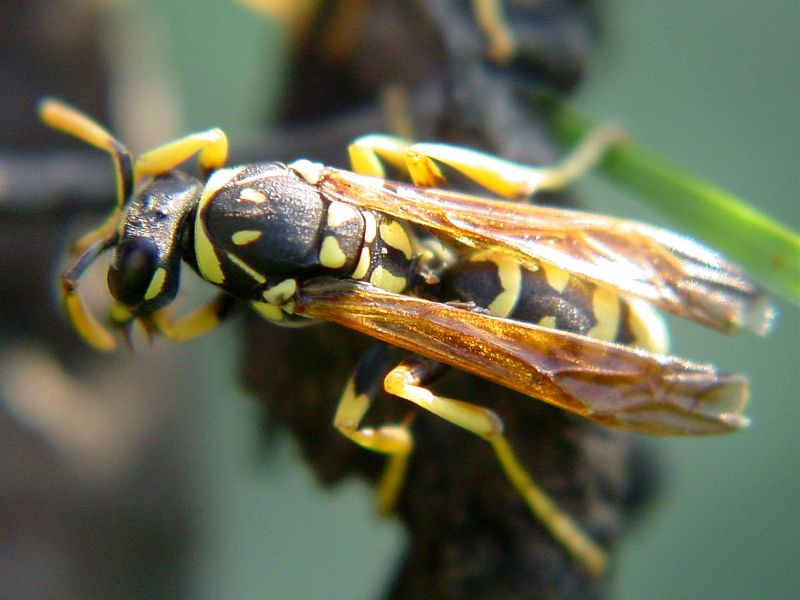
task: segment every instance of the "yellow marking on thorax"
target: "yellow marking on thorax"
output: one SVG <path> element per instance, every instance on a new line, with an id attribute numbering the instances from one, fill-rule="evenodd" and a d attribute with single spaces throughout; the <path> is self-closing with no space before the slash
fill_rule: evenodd
<path id="1" fill-rule="evenodd" d="M 150 300 L 158 295 L 162 291 L 165 281 L 167 272 L 165 268 L 159 267 L 156 271 L 144 295 L 144 300 Z"/>
<path id="2" fill-rule="evenodd" d="M 389 221 L 381 224 L 379 228 L 382 240 L 389 246 L 401 251 L 407 260 L 412 258 L 412 249 L 411 242 L 406 231 L 398 221 Z"/>
<path id="3" fill-rule="evenodd" d="M 263 234 L 263 232 L 258 230 L 241 230 L 232 234 L 231 239 L 234 244 L 238 246 L 243 246 L 258 240 Z"/>
<path id="4" fill-rule="evenodd" d="M 227 258 L 259 284 L 262 284 L 266 282 L 266 277 L 257 271 L 236 255 L 230 252 L 226 252 Z"/>
<path id="5" fill-rule="evenodd" d="M 219 257 L 208 235 L 203 219 L 204 212 L 208 204 L 223 187 L 245 169 L 244 165 L 239 167 L 219 169 L 212 174 L 205 185 L 198 204 L 195 222 L 195 252 L 200 273 L 210 283 L 220 284 L 225 281 Z"/>
<path id="6" fill-rule="evenodd" d="M 346 263 L 347 258 L 340 246 L 338 241 L 334 235 L 327 235 L 324 239 L 321 245 L 319 256 L 320 263 L 325 267 L 333 269 L 340 268 Z"/>
<path id="7" fill-rule="evenodd" d="M 267 200 L 267 196 L 263 193 L 253 188 L 246 188 L 241 191 L 239 196 L 240 200 L 247 201 L 255 203 L 265 203 Z"/>
<path id="8" fill-rule="evenodd" d="M 383 267 L 379 265 L 372 272 L 370 276 L 370 283 L 373 285 L 386 291 L 397 293 L 401 292 L 405 289 L 407 282 L 405 277 L 400 276 L 396 276 Z"/>
<path id="9" fill-rule="evenodd" d="M 290 164 L 289 167 L 298 174 L 309 184 L 314 185 L 318 184 L 322 177 L 322 172 L 325 166 L 318 162 L 314 162 L 306 159 L 298 159 Z"/>
<path id="10" fill-rule="evenodd" d="M 281 308 L 273 304 L 257 302 L 252 302 L 251 307 L 263 317 L 268 320 L 278 322 L 286 320 L 287 314 L 281 310 Z"/>
<path id="11" fill-rule="evenodd" d="M 621 303 L 619 295 L 613 291 L 601 286 L 595 288 L 592 297 L 592 307 L 596 323 L 586 334 L 590 337 L 605 341 L 613 341 L 617 336 L 619 328 L 621 309 Z"/>
<path id="12" fill-rule="evenodd" d="M 272 287 L 264 291 L 262 294 L 263 299 L 267 302 L 274 305 L 280 306 L 286 303 L 295 293 L 297 289 L 297 284 L 296 279 L 286 279 Z"/>
<path id="13" fill-rule="evenodd" d="M 348 221 L 355 220 L 357 216 L 355 208 L 345 203 L 338 201 L 332 201 L 328 207 L 327 216 L 327 225 L 332 228 L 338 227 Z"/>
<path id="14" fill-rule="evenodd" d="M 557 293 L 562 293 L 568 284 L 569 282 L 570 276 L 568 272 L 547 263 L 541 263 L 541 267 L 543 268 L 547 282 Z"/>
<path id="15" fill-rule="evenodd" d="M 351 276 L 353 279 L 360 280 L 366 275 L 371 264 L 371 255 L 368 247 L 362 247 L 358 262 Z"/>
<path id="16" fill-rule="evenodd" d="M 498 254 L 490 255 L 489 260 L 495 264 L 497 268 L 497 273 L 502 290 L 492 301 L 487 308 L 494 314 L 503 317 L 507 317 L 513 311 L 519 298 L 522 282 L 522 274 L 521 269 L 517 261 L 509 256 Z"/>
<path id="17" fill-rule="evenodd" d="M 296 307 L 296 300 L 289 300 L 280 306 L 281 310 L 285 313 L 290 314 L 294 314 Z"/>

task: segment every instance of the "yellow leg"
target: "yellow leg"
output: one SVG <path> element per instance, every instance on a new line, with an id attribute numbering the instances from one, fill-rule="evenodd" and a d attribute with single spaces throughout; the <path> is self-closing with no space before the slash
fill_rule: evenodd
<path id="1" fill-rule="evenodd" d="M 77 289 L 79 279 L 91 263 L 110 246 L 108 242 L 96 241 L 83 250 L 70 267 L 61 275 L 61 294 L 67 315 L 75 329 L 85 341 L 97 349 L 103 351 L 113 351 L 117 345 L 116 341 L 111 331 L 100 323 L 89 310 L 79 293 Z"/>
<path id="2" fill-rule="evenodd" d="M 446 187 L 446 180 L 437 162 L 451 167 L 488 190 L 506 198 L 526 198 L 538 191 L 563 189 L 593 168 L 603 157 L 610 147 L 625 140 L 623 132 L 615 126 L 605 126 L 597 129 L 584 139 L 578 146 L 557 165 L 549 167 L 535 167 L 512 162 L 489 154 L 466 148 L 436 143 L 424 143 L 410 144 L 407 140 L 385 135 L 369 135 L 357 139 L 349 147 L 350 157 L 353 170 L 360 173 L 384 177 L 383 161 L 407 173 L 416 185 L 428 187 Z"/>
<path id="3" fill-rule="evenodd" d="M 227 159 L 228 145 L 227 138 L 222 130 L 215 128 L 191 134 L 160 146 L 140 155 L 137 159 L 135 165 L 135 180 L 147 175 L 158 175 L 166 172 L 176 167 L 187 160 L 193 155 L 199 152 L 199 161 L 201 169 L 205 175 L 224 166 Z"/>
<path id="4" fill-rule="evenodd" d="M 502 423 L 498 416 L 490 410 L 465 402 L 435 395 L 429 390 L 419 385 L 420 381 L 425 379 L 428 366 L 425 361 L 407 361 L 391 371 L 384 380 L 384 386 L 387 392 L 407 400 L 481 437 L 490 443 L 503 469 L 511 482 L 522 496 L 532 512 L 548 529 L 554 538 L 560 543 L 593 574 L 601 574 L 607 565 L 604 551 L 582 531 L 580 527 L 565 513 L 556 504 L 534 481 L 515 455 L 503 433 Z"/>
<path id="5" fill-rule="evenodd" d="M 221 294 L 209 303 L 201 306 L 192 312 L 176 319 L 169 308 L 160 309 L 142 319 L 145 327 L 154 329 L 172 341 L 182 343 L 204 335 L 217 327 L 229 314 L 236 301 L 233 297 L 226 294 Z"/>
<path id="6" fill-rule="evenodd" d="M 117 209 L 120 209 L 132 190 L 132 158 L 127 149 L 104 128 L 86 115 L 54 98 L 46 98 L 39 103 L 39 115 L 43 122 L 53 128 L 73 136 L 89 144 L 110 154 L 115 163 L 115 168 L 117 184 Z M 88 241 L 84 245 L 84 249 L 91 245 Z"/>
<path id="7" fill-rule="evenodd" d="M 349 380 L 339 401 L 334 421 L 335 427 L 348 438 L 363 447 L 370 450 L 388 455 L 389 459 L 378 486 L 377 495 L 378 508 L 383 513 L 388 513 L 393 510 L 405 477 L 409 455 L 413 446 L 413 438 L 408 425 L 404 423 L 383 425 L 379 427 L 361 427 L 360 424 L 370 405 L 372 399 L 380 389 L 381 380 L 385 371 L 386 352 L 382 346 L 375 346 L 362 357 L 354 373 Z"/>
<path id="8" fill-rule="evenodd" d="M 83 236 L 72 246 L 71 251 L 77 258 L 61 276 L 61 292 L 67 314 L 75 329 L 87 342 L 99 350 L 108 351 L 115 349 L 117 344 L 113 334 L 93 316 L 78 292 L 78 281 L 87 268 L 106 250 L 116 243 L 117 227 L 122 214 L 122 208 L 133 189 L 133 159 L 128 150 L 105 129 L 87 116 L 73 108 L 53 98 L 46 98 L 39 104 L 39 113 L 42 121 L 49 126 L 73 136 L 110 154 L 114 163 L 117 189 L 115 206 L 111 213 L 101 225 Z"/>
<path id="9" fill-rule="evenodd" d="M 370 134 L 355 139 L 348 147 L 349 158 L 352 170 L 357 173 L 379 177 L 386 177 L 383 161 L 402 172 L 407 174 L 406 159 L 406 153 L 411 144 L 407 139 L 393 136 L 378 134 Z"/>
<path id="10" fill-rule="evenodd" d="M 39 105 L 39 114 L 43 122 L 53 128 L 73 136 L 109 154 L 114 162 L 116 181 L 116 202 L 113 211 L 99 227 L 87 233 L 72 245 L 72 251 L 75 256 L 81 257 L 97 244 L 101 244 L 114 237 L 121 214 L 121 210 L 133 187 L 133 160 L 129 151 L 104 128 L 86 115 L 54 98 L 45 98 Z M 80 300 L 66 298 L 67 305 L 73 305 Z"/>

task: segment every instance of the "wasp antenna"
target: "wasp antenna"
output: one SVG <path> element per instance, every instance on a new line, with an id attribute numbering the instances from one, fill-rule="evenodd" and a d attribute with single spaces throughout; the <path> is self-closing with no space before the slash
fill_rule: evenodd
<path id="1" fill-rule="evenodd" d="M 41 120 L 48 126 L 68 134 L 110 154 L 114 162 L 117 185 L 117 207 L 121 208 L 133 190 L 133 159 L 127 148 L 104 128 L 85 114 L 55 98 L 45 97 L 39 103 L 38 110 Z"/>

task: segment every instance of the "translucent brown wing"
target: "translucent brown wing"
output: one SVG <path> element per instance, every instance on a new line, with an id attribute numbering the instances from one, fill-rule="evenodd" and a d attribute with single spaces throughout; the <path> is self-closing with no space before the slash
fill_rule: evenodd
<path id="1" fill-rule="evenodd" d="M 465 308 L 385 291 L 366 283 L 349 280 L 320 280 L 305 286 L 297 295 L 296 313 L 338 323 L 394 345 L 433 359 L 610 426 L 656 434 L 712 434 L 745 426 L 748 420 L 740 414 L 746 403 L 748 391 L 746 378 L 723 374 L 712 366 L 693 363 L 669 356 L 654 354 L 569 333 L 497 317 Z"/>
<path id="2" fill-rule="evenodd" d="M 340 200 L 387 213 L 397 218 L 415 223 L 470 246 L 499 248 L 516 256 L 522 264 L 533 266 L 545 262 L 595 282 L 612 286 L 622 294 L 641 298 L 666 311 L 728 333 L 743 327 L 762 334 L 768 330 L 773 313 L 759 288 L 738 268 L 713 251 L 688 238 L 644 224 L 588 213 L 496 200 L 384 181 L 336 169 L 325 169 L 319 187 L 323 192 Z"/>

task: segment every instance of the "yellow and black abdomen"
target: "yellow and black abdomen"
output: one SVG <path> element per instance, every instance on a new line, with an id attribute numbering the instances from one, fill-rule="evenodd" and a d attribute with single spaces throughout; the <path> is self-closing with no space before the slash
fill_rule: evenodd
<path id="1" fill-rule="evenodd" d="M 577 277 L 551 265 L 541 264 L 538 269 L 523 268 L 512 255 L 490 251 L 477 251 L 451 266 L 441 274 L 437 292 L 441 301 L 472 302 L 498 316 L 583 335 L 605 341 L 637 346 L 656 352 L 664 352 L 666 348 L 666 334 L 659 315 L 643 302 L 628 300 L 611 289 Z"/>

